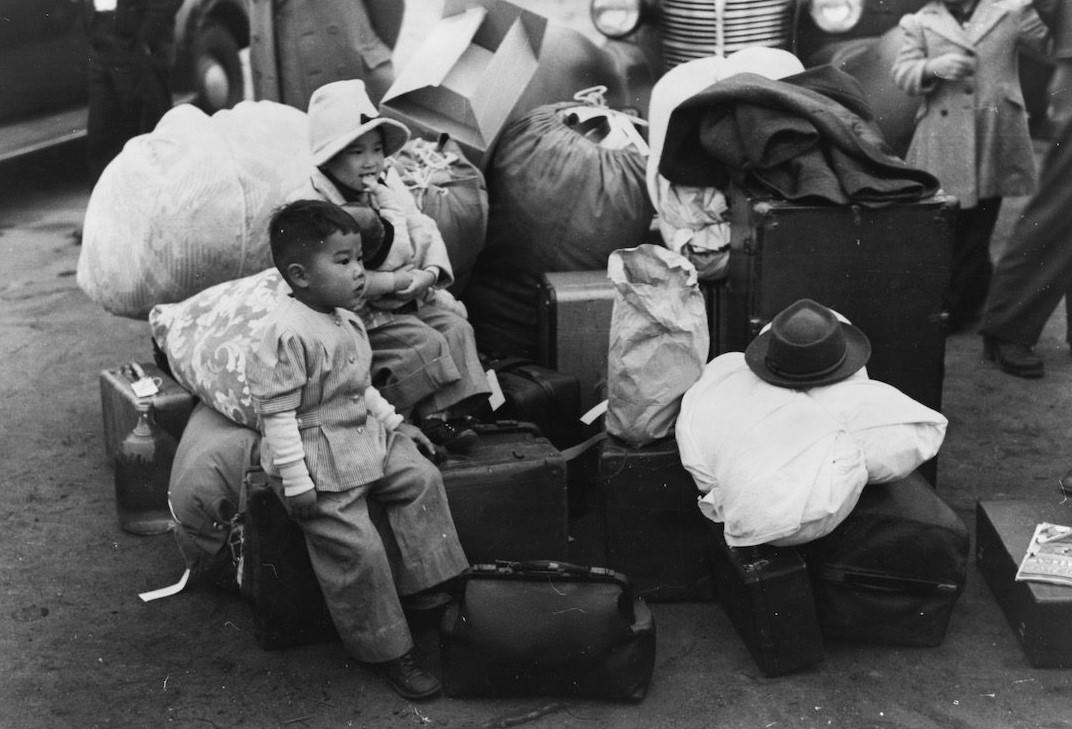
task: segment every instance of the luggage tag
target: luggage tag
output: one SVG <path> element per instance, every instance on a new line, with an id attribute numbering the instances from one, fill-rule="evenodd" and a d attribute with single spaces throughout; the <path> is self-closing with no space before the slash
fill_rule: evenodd
<path id="1" fill-rule="evenodd" d="M 506 401 L 506 400 L 494 369 L 486 369 L 487 382 L 491 391 L 489 395 L 489 404 L 493 412 L 499 409 Z"/>
<path id="2" fill-rule="evenodd" d="M 131 363 L 122 367 L 121 371 L 131 384 L 132 389 L 136 397 L 141 398 L 149 397 L 159 393 L 162 382 L 159 378 L 149 376 L 139 364 L 135 362 Z"/>

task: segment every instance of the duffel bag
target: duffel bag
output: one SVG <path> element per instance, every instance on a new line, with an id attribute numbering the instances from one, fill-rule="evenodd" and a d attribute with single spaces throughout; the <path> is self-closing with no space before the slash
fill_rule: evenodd
<path id="1" fill-rule="evenodd" d="M 539 695 L 588 697 L 637 702 L 645 697 L 653 673 L 655 649 L 655 621 L 645 601 L 635 594 L 626 575 L 603 568 L 548 561 L 475 564 L 457 578 L 457 592 L 444 614 L 440 626 L 440 646 L 444 691 L 450 697 Z"/>
<path id="2" fill-rule="evenodd" d="M 939 497 L 918 470 L 902 480 L 865 486 L 854 509 L 831 533 L 802 547 L 812 576 L 816 607 L 825 638 L 913 646 L 936 646 L 943 641 L 955 605 L 965 586 L 970 549 L 968 529 L 958 515 Z"/>

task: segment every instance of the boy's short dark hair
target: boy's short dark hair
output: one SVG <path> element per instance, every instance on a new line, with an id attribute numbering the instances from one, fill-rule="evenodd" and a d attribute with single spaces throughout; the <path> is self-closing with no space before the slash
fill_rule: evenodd
<path id="1" fill-rule="evenodd" d="M 360 234 L 359 226 L 352 216 L 336 204 L 320 200 L 300 200 L 284 205 L 273 214 L 269 224 L 269 238 L 273 262 L 286 279 L 286 268 L 290 263 L 303 262 L 330 235 L 335 232 Z"/>

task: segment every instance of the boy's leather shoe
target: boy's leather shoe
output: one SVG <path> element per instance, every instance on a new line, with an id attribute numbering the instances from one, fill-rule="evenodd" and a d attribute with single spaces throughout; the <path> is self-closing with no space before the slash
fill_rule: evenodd
<path id="1" fill-rule="evenodd" d="M 983 338 L 984 348 L 984 358 L 993 361 L 1006 373 L 1025 378 L 1041 378 L 1044 374 L 1044 364 L 1041 358 L 1028 346 L 1017 343 L 1004 341 L 985 334 Z"/>
<path id="2" fill-rule="evenodd" d="M 443 419 L 435 418 L 426 418 L 420 427 L 423 433 L 436 445 L 444 447 L 450 452 L 461 453 L 467 452 L 475 445 L 479 438 L 478 434 L 472 429 L 464 425 Z"/>
<path id="3" fill-rule="evenodd" d="M 405 699 L 415 701 L 433 698 L 441 692 L 441 685 L 438 679 L 420 666 L 417 662 L 414 651 L 410 650 L 402 656 L 392 660 L 377 664 L 378 669 L 396 693 Z"/>

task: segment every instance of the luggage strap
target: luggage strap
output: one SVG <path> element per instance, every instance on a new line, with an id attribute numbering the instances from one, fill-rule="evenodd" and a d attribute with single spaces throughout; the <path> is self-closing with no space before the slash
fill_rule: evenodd
<path id="1" fill-rule="evenodd" d="M 568 462 L 577 458 L 599 443 L 606 439 L 608 436 L 604 430 L 593 435 L 581 442 L 562 451 L 561 452 L 564 459 Z"/>
<path id="2" fill-rule="evenodd" d="M 824 564 L 819 570 L 819 578 L 828 582 L 842 584 L 850 588 L 887 592 L 897 592 L 916 595 L 955 595 L 961 591 L 962 585 L 955 583 L 891 575 L 871 571 Z"/>

